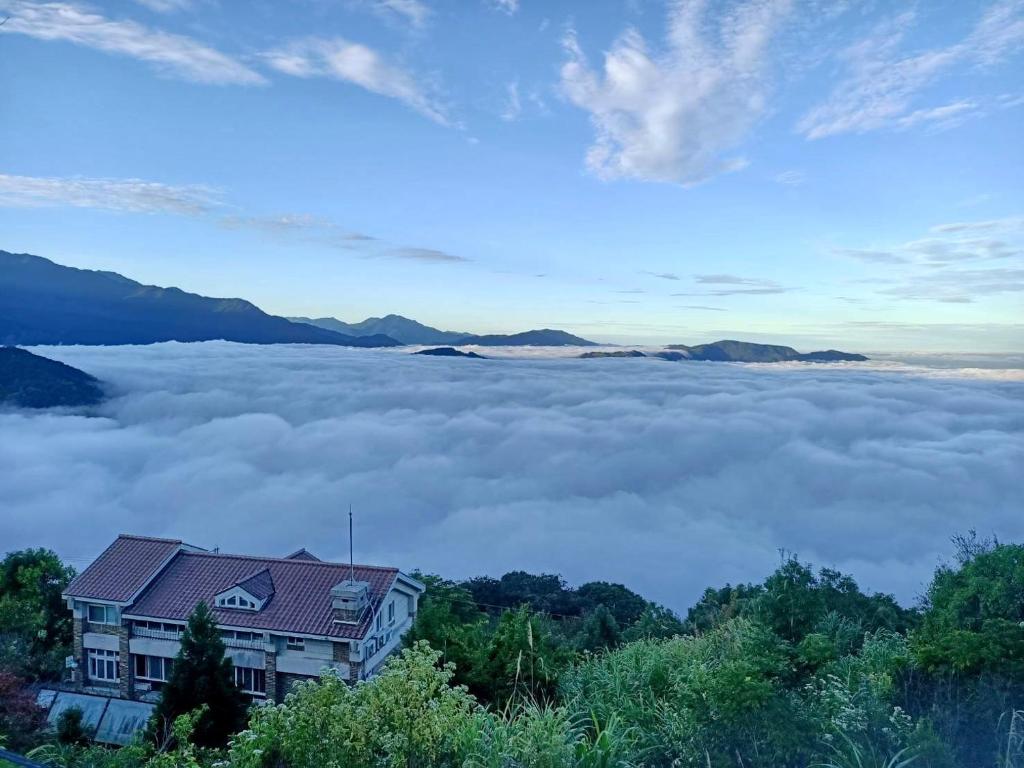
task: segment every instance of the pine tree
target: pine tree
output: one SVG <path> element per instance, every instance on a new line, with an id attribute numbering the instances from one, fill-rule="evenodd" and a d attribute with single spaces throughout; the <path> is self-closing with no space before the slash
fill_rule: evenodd
<path id="1" fill-rule="evenodd" d="M 202 601 L 190 616 L 170 678 L 164 688 L 151 725 L 157 739 L 162 740 L 177 717 L 194 711 L 206 704 L 206 709 L 195 723 L 192 739 L 196 745 L 213 748 L 225 746 L 230 736 L 245 727 L 247 716 L 247 704 L 244 696 L 234 682 L 232 662 L 224 656 L 225 648 L 211 611 Z"/>

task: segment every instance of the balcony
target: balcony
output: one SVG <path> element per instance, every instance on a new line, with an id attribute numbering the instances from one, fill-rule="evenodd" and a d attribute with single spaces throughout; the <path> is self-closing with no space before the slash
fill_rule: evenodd
<path id="1" fill-rule="evenodd" d="M 175 631 L 159 630 L 133 626 L 131 633 L 132 637 L 148 638 L 152 639 L 165 640 L 180 642 L 183 632 L 181 631 Z"/>
<path id="2" fill-rule="evenodd" d="M 254 650 L 264 650 L 265 642 L 261 639 L 255 640 L 234 638 L 230 637 L 223 637 L 223 641 L 226 647 L 231 648 Z"/>

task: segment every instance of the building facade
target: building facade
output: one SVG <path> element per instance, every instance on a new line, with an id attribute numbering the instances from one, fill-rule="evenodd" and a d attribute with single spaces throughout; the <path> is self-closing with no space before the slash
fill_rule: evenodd
<path id="1" fill-rule="evenodd" d="M 284 558 L 267 558 L 209 552 L 177 540 L 121 535 L 69 585 L 63 596 L 74 617 L 74 656 L 70 677 L 81 690 L 122 698 L 153 702 L 170 676 L 188 618 L 201 601 L 212 609 L 240 688 L 256 700 L 280 701 L 294 682 L 317 677 L 326 670 L 353 682 L 370 677 L 394 650 L 414 620 L 424 585 L 394 568 L 322 562 L 303 549 Z"/>

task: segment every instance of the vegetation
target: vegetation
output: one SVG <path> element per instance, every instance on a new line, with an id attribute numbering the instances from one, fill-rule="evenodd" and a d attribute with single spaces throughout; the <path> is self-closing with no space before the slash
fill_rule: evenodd
<path id="1" fill-rule="evenodd" d="M 61 595 L 75 574 L 72 568 L 63 564 L 54 552 L 43 549 L 30 549 L 8 554 L 0 563 L 0 670 L 34 680 L 51 680 L 59 678 L 65 657 L 69 654 L 72 641 L 72 620 Z"/>
<path id="2" fill-rule="evenodd" d="M 956 562 L 939 568 L 920 608 L 907 611 L 886 595 L 864 593 L 850 577 L 828 569 L 816 570 L 788 555 L 765 582 L 709 589 L 683 619 L 619 586 L 599 583 L 571 590 L 555 576 L 520 574 L 458 583 L 431 576 L 408 644 L 373 680 L 351 686 L 331 675 L 295 686 L 282 705 L 251 708 L 246 724 L 222 728 L 220 737 L 239 727 L 223 749 L 206 748 L 224 742 L 209 736 L 213 701 L 179 696 L 176 706 L 161 705 L 165 718 L 174 715 L 174 738 L 161 745 L 141 742 L 120 750 L 62 744 L 56 739 L 33 752 L 36 759 L 52 765 L 115 768 L 184 766 L 390 768 L 625 768 L 683 766 L 706 768 L 1024 768 L 1024 547 L 961 537 Z M 222 656 L 211 643 L 191 649 L 202 663 L 177 685 L 196 690 L 203 674 L 225 683 Z M 212 640 L 208 615 L 192 621 L 192 646 Z M 0 706 L 0 728 L 13 721 Z M 20 745 L 31 728 L 20 724 Z"/>
<path id="3" fill-rule="evenodd" d="M 211 611 L 205 603 L 200 602 L 190 618 L 181 639 L 181 649 L 175 661 L 170 678 L 164 687 L 151 724 L 152 735 L 161 743 L 174 734 L 173 725 L 180 716 L 197 711 L 202 713 L 190 723 L 192 741 L 198 746 L 212 748 L 225 746 L 230 736 L 245 725 L 247 705 L 245 698 L 234 682 L 234 674 L 231 662 L 225 655 L 225 647 Z"/>

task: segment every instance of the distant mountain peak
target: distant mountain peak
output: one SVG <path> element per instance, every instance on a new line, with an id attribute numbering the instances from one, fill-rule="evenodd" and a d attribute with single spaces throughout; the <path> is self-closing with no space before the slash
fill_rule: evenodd
<path id="1" fill-rule="evenodd" d="M 380 335 L 361 334 L 357 337 L 297 323 L 267 313 L 243 298 L 209 298 L 174 287 L 166 288 L 142 284 L 115 273 L 67 267 L 38 256 L 0 251 L 0 344 L 37 345 L 68 344 L 144 344 L 167 341 L 198 341 L 219 339 L 248 343 L 304 343 L 358 346 L 399 346 L 399 341 Z"/>

